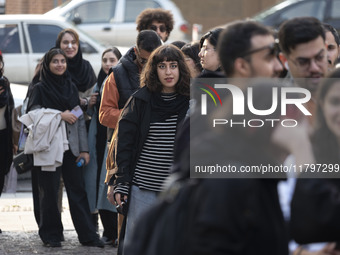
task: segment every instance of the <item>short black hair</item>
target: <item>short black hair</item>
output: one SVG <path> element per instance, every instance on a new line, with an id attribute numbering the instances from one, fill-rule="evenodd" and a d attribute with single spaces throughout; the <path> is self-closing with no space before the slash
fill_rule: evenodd
<path id="1" fill-rule="evenodd" d="M 322 24 L 325 30 L 325 32 L 329 32 L 327 31 L 331 32 L 334 37 L 335 41 L 338 46 L 340 45 L 340 40 L 339 35 L 337 31 L 334 27 L 329 24 L 325 23 Z"/>
<path id="2" fill-rule="evenodd" d="M 223 29 L 221 28 L 217 28 L 215 29 L 210 31 L 205 34 L 201 37 L 199 45 L 200 45 L 200 49 L 201 49 L 205 40 L 207 39 L 211 45 L 213 45 L 216 49 L 219 36 Z"/>
<path id="3" fill-rule="evenodd" d="M 142 49 L 148 52 L 152 52 L 155 49 L 162 45 L 162 43 L 161 39 L 155 31 L 151 30 L 144 30 L 138 33 L 136 43 L 138 50 L 140 50 Z"/>
<path id="4" fill-rule="evenodd" d="M 198 41 L 196 42 L 188 43 L 184 45 L 181 49 L 182 52 L 187 56 L 191 58 L 194 62 L 197 69 L 201 72 L 203 68 L 200 62 L 200 57 L 198 56 L 199 52 L 199 43 Z"/>
<path id="5" fill-rule="evenodd" d="M 313 17 L 298 17 L 286 21 L 281 25 L 278 34 L 278 36 L 280 47 L 284 54 L 289 55 L 292 49 L 295 49 L 296 46 L 300 44 L 309 42 L 321 36 L 325 42 L 325 32 L 323 27 L 320 21 Z"/>
<path id="6" fill-rule="evenodd" d="M 251 49 L 251 40 L 253 36 L 260 35 L 274 35 L 273 31 L 264 25 L 258 22 L 251 20 L 245 20 L 243 21 L 237 21 L 233 22 L 226 26 L 220 37 L 217 48 L 222 67 L 226 75 L 232 75 L 234 71 L 234 61 L 238 58 L 243 56 L 243 54 Z"/>

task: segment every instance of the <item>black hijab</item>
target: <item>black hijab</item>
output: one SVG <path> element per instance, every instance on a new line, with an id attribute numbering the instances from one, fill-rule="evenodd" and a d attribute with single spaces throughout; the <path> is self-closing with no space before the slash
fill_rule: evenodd
<path id="1" fill-rule="evenodd" d="M 41 107 L 48 108 L 56 109 L 62 111 L 68 110 L 72 110 L 76 105 L 79 105 L 79 100 L 78 91 L 75 85 L 74 85 L 68 72 L 66 72 L 62 75 L 56 75 L 51 72 L 49 68 L 49 65 L 53 57 L 58 54 L 61 54 L 66 57 L 62 50 L 54 48 L 45 54 L 43 61 L 42 66 L 40 73 L 40 82 L 34 86 L 31 97 L 28 104 L 28 110 L 35 105 L 40 105 Z"/>
<path id="2" fill-rule="evenodd" d="M 4 107 L 4 106 L 9 104 L 10 94 L 9 81 L 3 75 L 0 79 L 0 89 L 4 89 L 3 93 L 1 94 L 0 95 L 0 108 Z"/>
<path id="3" fill-rule="evenodd" d="M 78 42 L 78 51 L 76 55 L 72 58 L 68 58 L 68 65 L 67 69 L 70 74 L 71 78 L 73 82 L 77 87 L 79 92 L 84 92 L 92 87 L 96 82 L 96 76 L 93 69 L 91 65 L 88 61 L 83 59 L 80 45 Z M 56 45 L 57 48 L 60 48 L 61 41 L 57 40 Z"/>

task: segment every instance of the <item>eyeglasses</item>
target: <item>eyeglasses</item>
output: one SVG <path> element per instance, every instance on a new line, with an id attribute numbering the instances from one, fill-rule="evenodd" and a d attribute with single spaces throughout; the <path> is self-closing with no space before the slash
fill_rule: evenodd
<path id="1" fill-rule="evenodd" d="M 311 58 L 298 57 L 296 60 L 289 58 L 293 63 L 295 65 L 299 68 L 303 70 L 308 70 L 310 67 L 313 60 L 314 60 L 315 64 L 319 66 L 326 63 L 326 57 L 325 50 L 323 49 L 321 50 L 320 50 L 318 54 Z"/>
<path id="2" fill-rule="evenodd" d="M 215 48 L 208 48 L 207 45 L 203 45 L 200 51 L 201 52 L 204 54 L 206 52 L 210 51 L 214 51 L 217 49 Z"/>
<path id="3" fill-rule="evenodd" d="M 150 25 L 149 28 L 150 29 L 156 31 L 159 29 L 161 33 L 162 32 L 166 32 L 166 27 L 163 25 L 158 26 L 154 25 Z"/>
<path id="4" fill-rule="evenodd" d="M 273 56 L 277 56 L 279 53 L 280 52 L 278 43 L 276 42 L 275 42 L 266 46 L 251 50 L 248 51 L 241 56 L 244 57 L 245 57 L 250 55 L 267 49 L 269 50 L 269 54 L 267 55 Z"/>

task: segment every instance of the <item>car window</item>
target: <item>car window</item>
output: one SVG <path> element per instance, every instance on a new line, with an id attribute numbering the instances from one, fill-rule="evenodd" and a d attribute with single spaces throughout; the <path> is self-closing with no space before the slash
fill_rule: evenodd
<path id="1" fill-rule="evenodd" d="M 145 9 L 148 8 L 159 8 L 161 7 L 157 2 L 148 0 L 143 1 L 133 0 L 126 0 L 125 12 L 124 21 L 127 22 L 135 22 L 136 20 L 136 18 L 139 14 L 141 12 Z"/>
<path id="2" fill-rule="evenodd" d="M 96 49 L 87 42 L 85 42 L 81 40 L 79 41 L 80 45 L 82 52 L 82 53 L 91 54 L 98 53 Z"/>
<path id="3" fill-rule="evenodd" d="M 287 20 L 296 17 L 301 16 L 301 14 L 306 14 L 306 16 L 312 16 L 321 20 L 323 19 L 325 7 L 326 5 L 325 1 L 322 1 L 318 0 L 316 1 L 312 1 L 302 2 L 295 5 L 291 6 L 284 11 L 282 12 L 281 17 L 282 20 Z"/>
<path id="4" fill-rule="evenodd" d="M 28 28 L 29 36 L 32 46 L 33 53 L 44 53 L 48 51 L 50 49 L 55 46 L 55 44 L 57 37 L 59 33 L 62 29 L 61 27 L 55 25 L 35 24 L 28 24 Z"/>
<path id="5" fill-rule="evenodd" d="M 333 4 L 332 2 L 333 5 L 331 9 L 331 18 L 336 19 L 340 19 L 340 0 L 333 0 Z"/>
<path id="6" fill-rule="evenodd" d="M 116 4 L 116 0 L 101 0 L 103 1 L 98 1 L 88 2 L 80 5 L 69 13 L 66 16 L 69 21 L 74 21 L 75 18 L 79 18 L 82 20 L 78 23 L 84 23 L 82 24 L 91 23 L 108 23 L 113 21 L 115 12 Z"/>
<path id="7" fill-rule="evenodd" d="M 21 53 L 18 24 L 0 24 L 0 50 L 4 53 Z"/>

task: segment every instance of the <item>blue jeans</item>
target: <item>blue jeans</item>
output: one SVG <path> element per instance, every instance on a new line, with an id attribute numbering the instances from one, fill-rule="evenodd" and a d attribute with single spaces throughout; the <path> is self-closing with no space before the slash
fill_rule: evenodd
<path id="1" fill-rule="evenodd" d="M 128 211 L 126 225 L 124 241 L 124 246 L 130 244 L 133 233 L 135 226 L 139 219 L 142 214 L 153 205 L 157 198 L 157 192 L 140 189 L 137 185 L 132 185 L 130 195 L 128 199 L 130 199 L 129 203 L 129 209 Z"/>

